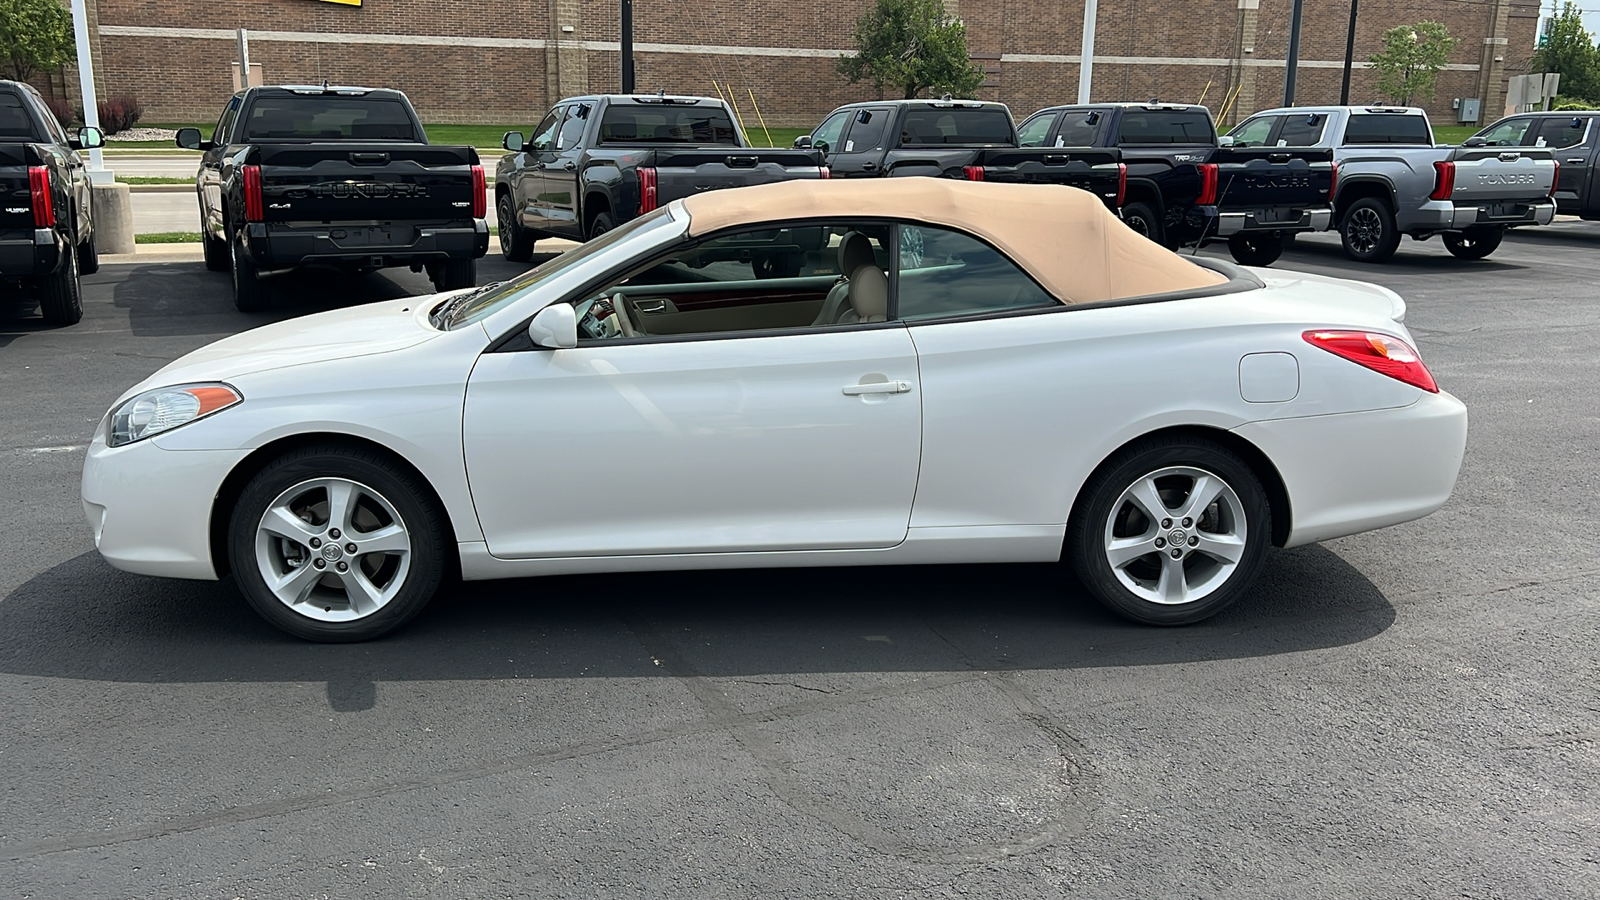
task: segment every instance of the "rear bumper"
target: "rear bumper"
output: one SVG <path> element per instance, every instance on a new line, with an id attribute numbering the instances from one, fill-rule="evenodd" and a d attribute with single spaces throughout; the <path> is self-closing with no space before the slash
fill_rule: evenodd
<path id="1" fill-rule="evenodd" d="M 1297 546 L 1406 522 L 1431 514 L 1446 502 L 1454 487 L 1464 454 L 1468 420 L 1466 407 L 1451 394 L 1422 392 L 1421 398 L 1407 407 L 1256 422 L 1237 428 L 1233 432 L 1255 444 L 1273 463 L 1284 480 L 1291 510 L 1291 530 L 1286 546 Z"/>
<path id="2" fill-rule="evenodd" d="M 260 223 L 247 223 L 244 232 L 245 249 L 251 259 L 263 270 L 287 269 L 320 262 L 346 264 L 377 268 L 454 260 L 478 259 L 486 255 L 488 247 L 488 227 L 485 219 L 473 219 L 470 224 L 412 226 L 405 223 L 386 223 L 402 236 L 385 241 L 374 233 L 382 230 L 366 224 L 323 224 L 311 225 Z"/>
<path id="3" fill-rule="evenodd" d="M 1265 220 L 1256 211 L 1224 211 L 1218 213 L 1217 234 L 1223 237 L 1246 231 L 1278 231 L 1282 232 L 1325 231 L 1331 227 L 1334 218 L 1330 207 L 1303 210 L 1297 221 Z"/>
<path id="4" fill-rule="evenodd" d="M 1496 226 L 1509 227 L 1550 224 L 1556 213 L 1556 204 L 1553 200 L 1546 199 L 1527 203 L 1517 203 L 1515 212 L 1501 215 L 1488 203 L 1460 203 L 1453 201 L 1427 201 L 1422 205 L 1412 226 L 1403 230 L 1424 232 L 1457 231 L 1479 226 Z"/>
<path id="5" fill-rule="evenodd" d="M 65 242 L 59 232 L 53 229 L 33 229 L 28 231 L 8 230 L 0 233 L 0 277 L 11 278 L 24 278 L 51 274 L 57 270 L 62 261 Z"/>

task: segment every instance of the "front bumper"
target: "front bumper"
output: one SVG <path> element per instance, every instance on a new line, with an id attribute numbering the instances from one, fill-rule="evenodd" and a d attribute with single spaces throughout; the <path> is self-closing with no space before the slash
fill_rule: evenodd
<path id="1" fill-rule="evenodd" d="M 1428 201 L 1421 205 L 1414 227 L 1403 230 L 1430 233 L 1445 231 L 1459 231 L 1478 226 L 1492 226 L 1509 227 L 1550 224 L 1556 213 L 1556 203 L 1547 199 L 1528 203 L 1491 204 L 1487 203 L 1459 203 L 1452 201 Z"/>
<path id="2" fill-rule="evenodd" d="M 64 257 L 65 241 L 56 229 L 40 228 L 28 231 L 8 230 L 0 234 L 0 277 L 13 278 L 25 278 L 51 274 L 57 270 Z"/>
<path id="3" fill-rule="evenodd" d="M 411 225 L 400 223 L 385 225 L 247 223 L 243 232 L 246 252 L 261 269 L 271 271 L 318 263 L 346 264 L 367 268 L 379 268 L 481 258 L 487 254 L 489 232 L 485 219 L 472 219 L 470 225 Z"/>
<path id="4" fill-rule="evenodd" d="M 1452 491 L 1464 456 L 1468 419 L 1466 407 L 1450 393 L 1426 393 L 1409 407 L 1255 422 L 1233 430 L 1254 444 L 1274 463 L 1286 486 L 1291 510 L 1291 530 L 1286 546 L 1298 546 L 1406 522 L 1431 514 L 1446 502 Z"/>
<path id="5" fill-rule="evenodd" d="M 158 437 L 115 448 L 109 447 L 98 433 L 88 449 L 81 482 L 82 503 L 99 552 L 113 567 L 137 574 L 192 579 L 214 580 L 219 576 L 211 554 L 210 531 L 213 504 L 225 477 L 249 454 L 248 450 L 207 451 L 167 450 L 156 444 Z"/>
<path id="6" fill-rule="evenodd" d="M 1333 221 L 1333 213 L 1330 207 L 1301 210 L 1299 217 L 1293 221 L 1271 218 L 1262 211 L 1255 210 L 1239 211 L 1222 211 L 1218 213 L 1217 234 L 1223 238 L 1245 231 L 1318 232 L 1329 230 Z"/>

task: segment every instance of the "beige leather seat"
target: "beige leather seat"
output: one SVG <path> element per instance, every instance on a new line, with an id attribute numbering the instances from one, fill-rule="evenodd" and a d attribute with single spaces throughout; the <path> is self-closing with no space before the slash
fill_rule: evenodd
<path id="1" fill-rule="evenodd" d="M 840 317 L 838 324 L 884 322 L 887 318 L 889 293 L 888 279 L 875 265 L 858 268 L 848 285 L 848 297 L 851 308 Z"/>
<path id="2" fill-rule="evenodd" d="M 857 269 L 865 267 L 876 269 L 876 261 L 870 239 L 864 234 L 852 231 L 844 235 L 839 246 L 838 253 L 840 278 L 830 291 L 812 325 L 821 326 L 837 324 L 846 310 L 849 297 L 849 282 Z"/>

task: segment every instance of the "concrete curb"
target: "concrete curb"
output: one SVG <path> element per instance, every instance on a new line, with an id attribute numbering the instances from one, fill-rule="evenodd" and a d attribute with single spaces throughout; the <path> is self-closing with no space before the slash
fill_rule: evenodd
<path id="1" fill-rule="evenodd" d="M 180 184 L 128 184 L 129 189 L 136 193 L 167 193 L 192 192 L 196 191 L 196 185 L 190 181 Z"/>

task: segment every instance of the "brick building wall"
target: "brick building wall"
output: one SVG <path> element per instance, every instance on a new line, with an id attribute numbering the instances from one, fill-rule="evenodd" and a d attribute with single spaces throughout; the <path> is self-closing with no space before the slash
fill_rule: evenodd
<path id="1" fill-rule="evenodd" d="M 580 92 L 618 89 L 618 0 L 365 0 L 361 7 L 302 0 L 97 0 L 92 14 L 101 94 L 134 94 L 144 103 L 149 121 L 208 121 L 231 89 L 236 27 L 249 28 L 251 61 L 263 65 L 268 82 L 331 82 L 391 86 L 407 91 L 426 122 L 531 123 L 553 99 Z M 714 94 L 713 82 L 732 88 L 748 125 L 755 127 L 752 92 L 768 125 L 809 126 L 839 103 L 874 97 L 870 85 L 847 85 L 835 72 L 836 57 L 848 50 L 854 20 L 873 0 L 810 4 L 747 0 L 633 0 L 636 83 L 640 90 Z M 1099 5 L 1093 99 L 1200 100 L 1218 111 L 1231 97 L 1240 115 L 1281 102 L 1291 0 L 1106 0 Z M 989 76 L 980 96 L 1007 102 L 1017 114 L 1076 98 L 1083 0 L 947 0 L 946 5 L 967 24 L 970 51 Z M 1425 19 L 1443 21 L 1460 40 L 1430 109 L 1441 122 L 1454 122 L 1450 99 L 1489 95 L 1484 115 L 1498 117 L 1505 76 L 1523 71 L 1534 42 L 1539 0 L 1367 0 L 1362 5 L 1355 58 L 1360 62 L 1377 49 L 1384 29 Z M 1337 102 L 1349 5 L 1333 0 L 1305 2 L 1297 99 L 1302 104 Z M 1375 72 L 1358 67 L 1353 76 L 1352 101 L 1375 101 Z M 1505 5 L 1504 45 L 1488 44 L 1500 5 Z M 1492 84 L 1479 84 L 1484 64 L 1494 64 Z"/>

